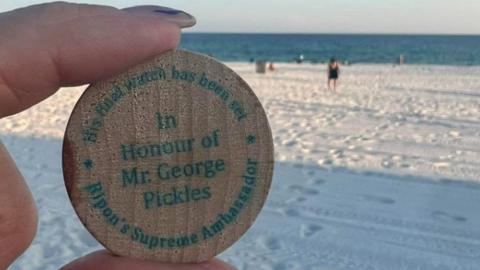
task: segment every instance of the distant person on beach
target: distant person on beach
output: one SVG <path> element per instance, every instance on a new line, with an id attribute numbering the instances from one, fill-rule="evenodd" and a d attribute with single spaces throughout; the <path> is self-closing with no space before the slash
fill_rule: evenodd
<path id="1" fill-rule="evenodd" d="M 328 65 L 328 86 L 329 90 L 331 90 L 336 91 L 337 83 L 338 78 L 340 73 L 339 64 L 338 60 L 334 58 L 331 58 Z M 333 88 L 332 86 L 333 83 Z"/>
<path id="2" fill-rule="evenodd" d="M 398 65 L 402 65 L 405 64 L 405 58 L 403 54 L 400 54 L 396 61 Z"/>
<path id="3" fill-rule="evenodd" d="M 56 2 L 47 4 L 37 5 L 0 14 L 0 92 L 0 119 L 18 113 L 31 107 L 52 95 L 62 86 L 76 86 L 91 83 L 108 78 L 144 61 L 151 57 L 176 48 L 180 39 L 180 28 L 188 27 L 195 24 L 195 18 L 183 12 L 158 6 L 139 6 L 121 10 L 112 7 Z M 31 244 L 37 231 L 38 213 L 33 197 L 25 181 L 5 147 L 0 140 L 0 269 L 7 269 Z M 179 264 L 156 262 L 116 256 L 106 250 L 100 250 L 87 255 L 73 254 L 81 257 L 61 268 L 63 270 L 91 270 L 98 269 L 121 270 L 229 270 L 235 269 L 220 260 L 214 259 L 197 264 Z M 38 241 L 35 249 L 49 251 L 51 243 Z M 33 253 L 24 256 L 35 256 L 34 260 L 43 256 Z M 43 269 L 50 265 L 50 260 L 46 260 Z M 65 241 L 78 241 L 75 239 L 65 239 Z"/>
<path id="4" fill-rule="evenodd" d="M 273 71 L 271 72 L 275 71 L 276 68 L 275 67 L 274 62 L 270 62 L 268 66 L 269 71 Z"/>
<path id="5" fill-rule="evenodd" d="M 301 54 L 296 58 L 295 59 L 296 63 L 300 64 L 304 62 L 304 56 L 305 55 Z"/>

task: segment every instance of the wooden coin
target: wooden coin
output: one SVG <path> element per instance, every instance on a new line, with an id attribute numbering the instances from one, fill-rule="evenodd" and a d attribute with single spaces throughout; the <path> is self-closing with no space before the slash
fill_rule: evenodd
<path id="1" fill-rule="evenodd" d="M 91 234 L 109 250 L 117 255 L 168 262 L 198 262 L 208 260 L 228 248 L 248 230 L 261 210 L 269 190 L 273 171 L 273 147 L 271 131 L 266 115 L 258 99 L 248 85 L 231 69 L 209 57 L 189 52 L 177 50 L 156 57 L 113 78 L 90 85 L 77 103 L 70 118 L 63 143 L 63 167 L 65 183 L 71 201 L 80 219 Z"/>

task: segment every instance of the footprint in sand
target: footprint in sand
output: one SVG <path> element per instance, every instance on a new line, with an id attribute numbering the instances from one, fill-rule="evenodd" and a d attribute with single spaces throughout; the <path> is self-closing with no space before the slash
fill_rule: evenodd
<path id="1" fill-rule="evenodd" d="M 344 155 L 344 151 L 340 149 L 331 149 L 329 152 L 329 154 L 333 156 L 338 158 L 342 158 Z"/>
<path id="2" fill-rule="evenodd" d="M 323 229 L 323 227 L 317 224 L 312 224 L 306 225 L 308 224 L 303 224 L 300 229 L 300 236 L 303 238 L 308 238 L 317 233 Z"/>
<path id="3" fill-rule="evenodd" d="M 303 202 L 307 200 L 305 197 L 300 196 L 298 197 L 293 197 L 287 200 L 286 202 L 288 203 Z"/>
<path id="4" fill-rule="evenodd" d="M 361 136 L 356 139 L 357 142 L 361 142 L 370 141 L 371 139 L 367 137 L 363 136 Z"/>
<path id="5" fill-rule="evenodd" d="M 388 124 L 385 124 L 378 126 L 374 129 L 379 130 L 384 130 L 388 128 L 390 126 Z"/>
<path id="6" fill-rule="evenodd" d="M 399 166 L 402 168 L 409 168 L 411 165 L 407 163 L 401 163 Z"/>
<path id="7" fill-rule="evenodd" d="M 315 175 L 315 171 L 313 170 L 304 170 L 303 173 L 307 176 L 311 177 Z"/>
<path id="8" fill-rule="evenodd" d="M 62 256 L 62 251 L 59 249 L 55 248 L 55 244 L 51 243 L 47 244 L 42 250 L 43 256 L 41 256 L 45 259 L 48 259 Z"/>
<path id="9" fill-rule="evenodd" d="M 275 270 L 291 270 L 304 269 L 304 266 L 296 262 L 282 262 L 275 264 L 272 269 Z"/>
<path id="10" fill-rule="evenodd" d="M 466 222 L 468 219 L 462 216 L 457 215 L 453 215 L 442 211 L 434 211 L 436 212 L 432 212 L 431 216 L 435 219 L 445 221 Z"/>
<path id="11" fill-rule="evenodd" d="M 354 145 L 350 145 L 346 148 L 349 150 L 353 150 L 357 149 L 358 146 Z"/>
<path id="12" fill-rule="evenodd" d="M 318 179 L 313 179 L 308 182 L 309 185 L 322 185 L 326 183 L 326 180 L 321 178 L 316 178 Z"/>
<path id="13" fill-rule="evenodd" d="M 392 168 L 395 165 L 393 161 L 388 159 L 384 159 L 381 164 L 382 167 L 388 169 Z"/>
<path id="14" fill-rule="evenodd" d="M 307 154 L 308 154 L 312 153 L 312 149 L 308 148 L 306 148 L 302 147 L 301 149 L 302 153 Z"/>
<path id="15" fill-rule="evenodd" d="M 324 159 L 319 159 L 317 163 L 320 165 L 331 165 L 333 164 L 333 160 L 328 158 Z"/>
<path id="16" fill-rule="evenodd" d="M 387 197 L 372 195 L 363 195 L 360 197 L 364 200 L 376 203 L 385 204 L 394 204 L 396 201 L 393 199 Z"/>
<path id="17" fill-rule="evenodd" d="M 302 192 L 304 195 L 308 195 L 312 196 L 313 195 L 317 195 L 319 192 L 317 190 L 308 188 L 304 188 Z"/>
<path id="18" fill-rule="evenodd" d="M 304 165 L 301 163 L 296 163 L 292 166 L 295 168 L 302 169 L 304 168 Z"/>
<path id="19" fill-rule="evenodd" d="M 447 168 L 451 166 L 452 165 L 448 162 L 444 162 L 440 161 L 441 162 L 436 162 L 433 164 L 435 168 L 436 167 L 438 169 L 443 168 Z"/>
<path id="20" fill-rule="evenodd" d="M 296 217 L 300 216 L 300 213 L 296 210 L 292 208 L 288 208 L 286 209 L 279 209 L 280 211 L 288 217 Z"/>
<path id="21" fill-rule="evenodd" d="M 455 138 L 459 138 L 461 137 L 461 133 L 458 131 L 451 131 L 448 133 L 451 137 Z"/>
<path id="22" fill-rule="evenodd" d="M 285 146 L 290 147 L 294 146 L 297 142 L 294 140 L 285 140 L 280 143 Z"/>
<path id="23" fill-rule="evenodd" d="M 238 257 L 251 258 L 255 257 L 253 253 L 247 250 L 237 250 L 233 253 Z"/>
<path id="24" fill-rule="evenodd" d="M 317 195 L 319 192 L 317 190 L 309 188 L 306 188 L 302 186 L 298 185 L 293 185 L 289 187 L 289 190 L 305 195 Z"/>
<path id="25" fill-rule="evenodd" d="M 264 246 L 266 248 L 273 251 L 278 250 L 282 248 L 282 244 L 278 239 L 274 238 L 267 238 L 263 240 L 262 243 Z"/>

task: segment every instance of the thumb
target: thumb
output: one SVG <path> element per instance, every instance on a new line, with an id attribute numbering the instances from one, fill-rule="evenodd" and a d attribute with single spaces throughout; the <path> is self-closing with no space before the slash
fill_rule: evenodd
<path id="1" fill-rule="evenodd" d="M 237 269 L 228 264 L 217 259 L 197 264 L 181 264 L 163 263 L 151 261 L 145 261 L 129 258 L 115 256 L 104 250 L 94 252 L 72 262 L 60 269 L 63 270 L 92 270 L 101 269 L 124 270 L 199 270 L 234 270 Z"/>
<path id="2" fill-rule="evenodd" d="M 16 167 L 13 160 L 0 140 L 0 269 L 5 269 L 20 255 L 25 251 L 32 241 L 35 235 L 37 227 L 37 213 L 32 196 L 22 176 Z"/>
<path id="3" fill-rule="evenodd" d="M 152 6 L 121 10 L 112 7 L 92 5 L 61 3 L 60 2 L 33 6 L 0 14 L 0 86 L 0 117 L 16 113 L 33 105 L 53 94 L 61 86 L 83 84 L 107 78 L 154 55 L 173 49 L 178 45 L 180 37 L 180 27 L 190 26 L 195 23 L 194 18 L 183 12 L 161 7 Z"/>

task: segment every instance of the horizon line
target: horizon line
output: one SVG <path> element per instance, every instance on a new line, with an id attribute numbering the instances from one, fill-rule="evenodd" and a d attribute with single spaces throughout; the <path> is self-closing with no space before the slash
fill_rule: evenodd
<path id="1" fill-rule="evenodd" d="M 405 33 L 397 32 L 399 33 L 391 32 L 393 33 L 383 32 L 337 32 L 339 33 L 331 32 L 251 32 L 245 31 L 247 32 L 234 31 L 230 32 L 220 31 L 184 31 L 183 34 L 249 34 L 256 35 L 254 34 L 261 35 L 380 35 L 378 36 L 385 35 L 414 36 L 480 36 L 480 33 Z"/>

